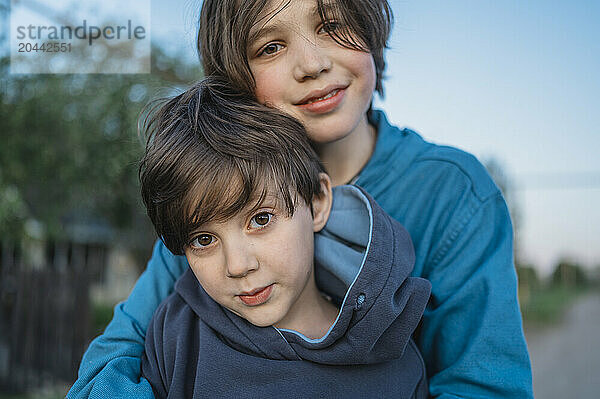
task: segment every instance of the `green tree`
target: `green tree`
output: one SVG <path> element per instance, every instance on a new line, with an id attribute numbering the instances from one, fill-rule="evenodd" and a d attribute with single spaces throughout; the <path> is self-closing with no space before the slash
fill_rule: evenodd
<path id="1" fill-rule="evenodd" d="M 556 286 L 562 286 L 572 288 L 579 287 L 583 287 L 587 285 L 588 279 L 584 268 L 580 265 L 569 260 L 563 259 L 557 265 L 552 275 L 552 283 Z"/>
<path id="2" fill-rule="evenodd" d="M 137 172 L 138 162 L 143 152 L 143 140 L 138 137 L 137 121 L 144 104 L 159 95 L 165 95 L 201 77 L 200 66 L 183 64 L 180 57 L 169 56 L 155 46 L 152 52 L 152 73 L 136 75 L 8 75 L 8 59 L 0 59 L 0 173 L 0 226 L 7 226 L 0 233 L 4 236 L 20 232 L 27 218 L 32 218 L 43 224 L 49 239 L 60 239 L 65 233 L 65 227 L 71 223 L 107 224 L 116 231 L 121 242 L 133 248 L 140 246 L 147 249 L 153 235 L 141 202 Z"/>

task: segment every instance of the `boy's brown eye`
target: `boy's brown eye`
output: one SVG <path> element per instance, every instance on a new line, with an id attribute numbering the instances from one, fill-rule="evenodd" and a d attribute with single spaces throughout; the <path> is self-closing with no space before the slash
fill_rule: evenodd
<path id="1" fill-rule="evenodd" d="M 209 235 L 201 235 L 198 240 L 198 241 L 200 244 L 205 246 L 210 244 L 212 241 L 212 237 Z"/>
<path id="2" fill-rule="evenodd" d="M 205 247 L 209 245 L 213 242 L 213 236 L 209 234 L 201 234 L 195 238 L 191 244 L 192 247 L 201 248 L 201 247 Z"/>
<path id="3" fill-rule="evenodd" d="M 264 47 L 261 53 L 262 54 L 270 55 L 274 54 L 280 50 L 281 46 L 280 44 L 275 43 L 271 43 Z"/>
<path id="4" fill-rule="evenodd" d="M 268 224 L 271 219 L 272 215 L 270 213 L 264 212 L 259 214 L 258 214 L 252 218 L 252 222 L 259 226 L 264 226 Z"/>

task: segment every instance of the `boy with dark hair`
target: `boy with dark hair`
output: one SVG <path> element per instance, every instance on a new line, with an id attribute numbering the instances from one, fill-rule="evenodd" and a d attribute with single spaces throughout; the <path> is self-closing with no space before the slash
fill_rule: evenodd
<path id="1" fill-rule="evenodd" d="M 254 102 L 250 97 L 236 93 L 223 82 L 211 78 L 200 83 L 156 109 L 144 125 L 149 139 L 140 170 L 144 203 L 160 238 L 173 253 L 185 255 L 191 268 L 175 284 L 175 292 L 160 305 L 147 331 L 142 373 L 150 383 L 156 397 L 269 397 L 285 394 L 306 397 L 428 397 L 424 364 L 411 336 L 421 318 L 429 296 L 430 285 L 425 279 L 409 277 L 415 257 L 408 233 L 357 186 L 338 186 L 333 197 L 330 180 L 310 144 L 302 125 L 292 117 Z"/>

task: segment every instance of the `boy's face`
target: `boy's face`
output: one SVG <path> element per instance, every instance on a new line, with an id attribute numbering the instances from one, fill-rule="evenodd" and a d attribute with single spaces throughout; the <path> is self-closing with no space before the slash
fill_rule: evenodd
<path id="1" fill-rule="evenodd" d="M 282 2 L 272 1 L 267 13 L 266 24 L 258 23 L 250 32 L 251 37 L 248 52 L 249 65 L 256 82 L 256 96 L 259 101 L 282 110 L 294 116 L 304 124 L 311 139 L 318 143 L 329 143 L 343 138 L 355 131 L 367 127 L 366 113 L 370 104 L 376 81 L 376 73 L 373 58 L 370 53 L 345 48 L 336 43 L 327 33 L 327 29 L 335 29 L 335 21 L 331 21 L 329 26 L 324 27 L 318 14 L 315 0 L 298 0 L 290 2 L 286 8 L 280 10 Z"/>
<path id="2" fill-rule="evenodd" d="M 286 211 L 280 207 L 275 195 L 268 195 L 256 211 L 245 209 L 223 223 L 208 223 L 194 234 L 193 243 L 185 247 L 185 254 L 196 277 L 206 292 L 218 303 L 257 326 L 275 325 L 283 328 L 293 326 L 297 315 L 307 314 L 314 295 L 318 295 L 314 279 L 313 257 L 314 233 L 323 227 L 328 217 L 330 203 L 320 201 L 313 202 L 315 218 L 303 200 L 299 199 L 293 216 L 289 217 Z"/>

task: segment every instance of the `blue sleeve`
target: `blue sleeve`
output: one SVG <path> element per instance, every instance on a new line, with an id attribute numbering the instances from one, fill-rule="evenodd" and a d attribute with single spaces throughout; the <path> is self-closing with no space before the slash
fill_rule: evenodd
<path id="1" fill-rule="evenodd" d="M 141 358 L 144 351 L 145 334 L 153 314 L 160 303 L 173 291 L 174 283 L 188 267 L 185 257 L 173 255 L 159 239 L 154 248 L 153 254 L 144 272 L 139 278 L 128 299 L 115 307 L 113 318 L 102 335 L 93 340 L 83 357 L 79 370 L 78 378 L 67 394 L 67 398 L 154 398 L 152 388 L 146 379 L 141 378 Z"/>
<path id="2" fill-rule="evenodd" d="M 482 201 L 473 202 L 455 214 L 453 222 L 441 238 L 424 274 L 432 283 L 432 297 L 424 316 L 423 324 L 417 339 L 426 362 L 431 395 L 439 399 L 492 397 L 503 398 L 533 398 L 530 362 L 524 337 L 517 297 L 517 282 L 513 259 L 513 231 L 507 207 L 501 194 L 497 192 Z"/>

